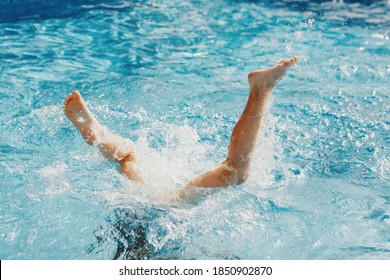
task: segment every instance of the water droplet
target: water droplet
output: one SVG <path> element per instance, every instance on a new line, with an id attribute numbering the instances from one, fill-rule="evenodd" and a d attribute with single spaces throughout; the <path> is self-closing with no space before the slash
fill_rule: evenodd
<path id="1" fill-rule="evenodd" d="M 79 123 L 83 123 L 86 122 L 86 119 L 82 117 L 78 117 L 77 120 Z"/>

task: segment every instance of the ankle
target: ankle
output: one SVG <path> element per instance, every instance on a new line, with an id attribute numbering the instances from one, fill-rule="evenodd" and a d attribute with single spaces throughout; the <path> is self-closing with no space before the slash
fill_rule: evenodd
<path id="1" fill-rule="evenodd" d="M 258 86 L 256 87 L 250 87 L 250 95 L 254 96 L 256 98 L 267 99 L 271 97 L 272 93 L 272 88 L 267 87 L 263 86 Z"/>
<path id="2" fill-rule="evenodd" d="M 88 128 L 86 128 L 81 130 L 81 133 L 83 137 L 87 144 L 91 145 L 95 145 L 99 143 L 103 137 L 104 133 L 104 130 L 102 129 Z"/>

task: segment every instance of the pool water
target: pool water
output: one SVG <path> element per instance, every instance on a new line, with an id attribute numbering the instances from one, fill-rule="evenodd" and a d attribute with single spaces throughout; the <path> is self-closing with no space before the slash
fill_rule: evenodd
<path id="1" fill-rule="evenodd" d="M 390 259 L 390 99 L 390 5 L 389 1 L 244 1 L 224 0 L 65 1 L 7 0 L 0 3 L 0 178 L 0 259 Z M 197 198 L 190 201 L 175 201 L 174 192 L 193 177 L 211 168 L 225 157 L 231 131 L 245 104 L 248 94 L 246 76 L 251 70 L 272 67 L 279 59 L 299 55 L 300 61 L 278 85 L 263 125 L 249 180 L 242 185 L 216 190 L 199 190 Z M 122 177 L 114 164 L 105 160 L 94 147 L 88 146 L 62 113 L 62 101 L 73 89 L 78 89 L 100 121 L 110 130 L 136 142 L 146 179 L 145 186 L 139 186 Z"/>

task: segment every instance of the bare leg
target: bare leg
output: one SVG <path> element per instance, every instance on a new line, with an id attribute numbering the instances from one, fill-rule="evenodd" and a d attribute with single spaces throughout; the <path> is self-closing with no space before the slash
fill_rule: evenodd
<path id="1" fill-rule="evenodd" d="M 219 167 L 200 176 L 193 179 L 183 187 L 185 188 L 193 186 L 202 187 L 220 187 L 244 183 L 248 178 L 252 154 L 256 144 L 262 120 L 269 100 L 272 94 L 272 90 L 277 83 L 282 79 L 288 68 L 298 61 L 297 56 L 281 61 L 271 69 L 253 71 L 248 76 L 248 80 L 250 87 L 250 91 L 248 101 L 246 106 L 232 133 L 227 157 Z"/>
<path id="2" fill-rule="evenodd" d="M 135 145 L 131 140 L 123 138 L 107 131 L 97 120 L 89 110 L 86 105 L 79 92 L 74 90 L 66 99 L 64 102 L 64 113 L 73 124 L 80 132 L 87 143 L 91 145 L 95 145 L 106 158 L 112 161 L 120 162 L 121 173 L 131 180 L 141 183 L 143 182 L 142 176 L 141 176 L 136 163 L 135 150 Z"/>

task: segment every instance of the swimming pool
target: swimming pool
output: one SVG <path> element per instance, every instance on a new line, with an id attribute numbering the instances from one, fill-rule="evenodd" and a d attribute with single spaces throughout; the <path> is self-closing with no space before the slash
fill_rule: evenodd
<path id="1" fill-rule="evenodd" d="M 389 38 L 390 6 L 388 1 L 208 1 L 202 0 L 108 1 L 51 1 L 50 5 L 33 0 L 3 1 L 0 5 L 0 129 L 0 259 L 390 259 L 390 208 L 389 97 L 390 49 Z M 272 66 L 278 59 L 298 55 L 301 60 L 278 85 L 262 131 L 250 177 L 245 184 L 208 193 L 191 203 L 171 202 L 170 194 L 195 175 L 205 171 L 224 158 L 232 128 L 245 105 L 248 90 L 246 76 L 251 70 Z M 78 89 L 101 122 L 113 131 L 136 141 L 147 177 L 146 186 L 140 187 L 126 180 L 92 147 L 88 146 L 62 113 L 62 101 L 74 89 Z"/>

